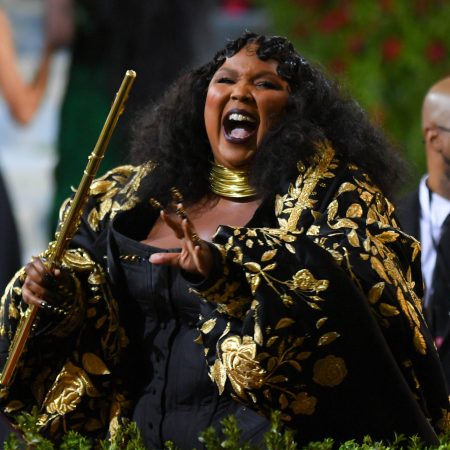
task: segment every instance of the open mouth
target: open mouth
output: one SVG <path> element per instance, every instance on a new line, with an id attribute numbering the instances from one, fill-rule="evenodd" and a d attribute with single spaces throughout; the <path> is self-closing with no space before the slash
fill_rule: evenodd
<path id="1" fill-rule="evenodd" d="M 244 111 L 237 110 L 233 110 L 228 113 L 224 119 L 223 124 L 224 133 L 226 140 L 232 143 L 243 143 L 247 141 L 255 134 L 258 127 L 258 122 L 256 118 Z"/>

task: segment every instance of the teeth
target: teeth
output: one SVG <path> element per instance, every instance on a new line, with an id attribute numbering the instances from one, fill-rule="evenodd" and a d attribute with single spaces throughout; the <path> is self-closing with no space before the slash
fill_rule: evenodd
<path id="1" fill-rule="evenodd" d="M 236 113 L 232 113 L 229 117 L 229 120 L 241 122 L 248 121 L 246 122 L 251 122 L 253 123 L 257 121 L 253 118 L 252 117 Z"/>

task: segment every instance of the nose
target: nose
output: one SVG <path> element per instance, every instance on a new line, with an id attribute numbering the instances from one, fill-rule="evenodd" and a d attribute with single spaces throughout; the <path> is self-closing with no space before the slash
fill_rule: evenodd
<path id="1" fill-rule="evenodd" d="M 233 86 L 234 88 L 231 94 L 231 99 L 237 101 L 245 102 L 249 102 L 253 99 L 251 93 L 246 86 L 245 86 L 241 83 L 237 83 Z"/>

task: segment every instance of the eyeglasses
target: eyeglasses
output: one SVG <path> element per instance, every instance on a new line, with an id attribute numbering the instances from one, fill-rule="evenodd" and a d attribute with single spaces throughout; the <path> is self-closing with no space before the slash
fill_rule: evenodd
<path id="1" fill-rule="evenodd" d="M 446 132 L 450 132 L 450 128 L 444 127 L 445 126 L 436 125 L 435 127 L 440 130 Z"/>

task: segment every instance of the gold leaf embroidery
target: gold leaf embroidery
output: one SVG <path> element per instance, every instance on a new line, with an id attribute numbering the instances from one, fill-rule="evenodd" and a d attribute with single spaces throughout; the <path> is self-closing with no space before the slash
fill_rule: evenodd
<path id="1" fill-rule="evenodd" d="M 386 303 L 380 303 L 379 308 L 381 314 L 387 317 L 395 316 L 399 314 L 400 313 L 398 309 L 395 307 Z"/>
<path id="2" fill-rule="evenodd" d="M 371 304 L 375 304 L 380 298 L 383 292 L 385 286 L 385 282 L 379 282 L 374 285 L 373 285 L 368 294 L 368 299 Z"/>
<path id="3" fill-rule="evenodd" d="M 358 229 L 358 225 L 353 221 L 351 219 L 343 218 L 338 220 L 337 220 L 335 224 L 329 224 L 330 228 L 335 229 L 345 228 Z"/>
<path id="4" fill-rule="evenodd" d="M 274 257 L 277 253 L 277 249 L 272 249 L 274 250 L 269 250 L 264 252 L 261 258 L 261 261 L 264 262 L 268 261 Z"/>
<path id="5" fill-rule="evenodd" d="M 261 271 L 261 266 L 257 263 L 252 262 L 249 262 L 244 264 L 244 266 L 252 272 L 257 273 Z"/>
<path id="6" fill-rule="evenodd" d="M 205 322 L 201 327 L 201 331 L 205 334 L 206 334 L 210 333 L 215 326 L 217 321 L 216 317 Z"/>
<path id="7" fill-rule="evenodd" d="M 7 413 L 11 413 L 20 409 L 24 407 L 24 403 L 18 400 L 13 400 L 9 402 L 4 409 L 5 412 Z"/>
<path id="8" fill-rule="evenodd" d="M 276 330 L 288 327 L 294 324 L 295 322 L 296 321 L 290 318 L 283 318 L 279 320 L 275 327 Z"/>
<path id="9" fill-rule="evenodd" d="M 359 247 L 360 245 L 358 236 L 355 230 L 353 228 L 347 236 L 347 238 L 350 244 L 354 247 Z"/>
<path id="10" fill-rule="evenodd" d="M 349 192 L 352 191 L 356 189 L 356 186 L 353 184 L 349 182 L 345 182 L 339 187 L 338 194 L 339 196 L 345 192 Z"/>
<path id="11" fill-rule="evenodd" d="M 222 363 L 219 359 L 216 359 L 213 366 L 211 368 L 210 372 L 212 380 L 215 382 L 218 387 L 218 390 L 220 395 L 223 393 L 226 381 L 226 372 L 225 368 Z"/>
<path id="12" fill-rule="evenodd" d="M 304 360 L 310 357 L 312 353 L 313 352 L 301 352 L 297 355 L 296 356 L 296 360 Z"/>
<path id="13" fill-rule="evenodd" d="M 83 354 L 82 359 L 82 363 L 83 367 L 88 373 L 96 375 L 105 375 L 110 373 L 110 372 L 105 363 L 96 355 L 88 352 Z"/>
<path id="14" fill-rule="evenodd" d="M 337 213 L 338 208 L 338 204 L 337 200 L 333 200 L 329 205 L 327 209 L 328 213 L 328 221 L 332 221 L 335 217 Z"/>
<path id="15" fill-rule="evenodd" d="M 390 283 L 390 281 L 385 271 L 383 264 L 375 257 L 371 257 L 370 260 L 372 268 L 375 270 L 380 277 L 381 278 L 387 282 Z"/>
<path id="16" fill-rule="evenodd" d="M 357 218 L 362 217 L 363 213 L 363 210 L 360 204 L 355 203 L 351 205 L 350 205 L 347 210 L 346 213 L 346 217 L 351 218 Z"/>
<path id="17" fill-rule="evenodd" d="M 289 403 L 287 398 L 285 394 L 282 393 L 279 398 L 279 403 L 281 411 L 282 410 L 286 409 Z"/>
<path id="18" fill-rule="evenodd" d="M 320 337 L 317 345 L 320 346 L 328 345 L 335 341 L 339 336 L 340 338 L 340 334 L 336 332 L 328 332 Z"/>
<path id="19" fill-rule="evenodd" d="M 414 337 L 413 341 L 416 348 L 422 355 L 425 355 L 427 351 L 426 343 L 424 338 L 421 332 L 416 328 L 414 330 Z"/>
<path id="20" fill-rule="evenodd" d="M 385 231 L 375 236 L 376 239 L 384 243 L 389 242 L 395 242 L 398 238 L 399 234 L 397 232 L 393 231 Z"/>
<path id="21" fill-rule="evenodd" d="M 290 244 L 288 243 L 286 243 L 285 246 L 287 250 L 293 254 L 297 253 L 296 252 L 295 248 Z"/>

